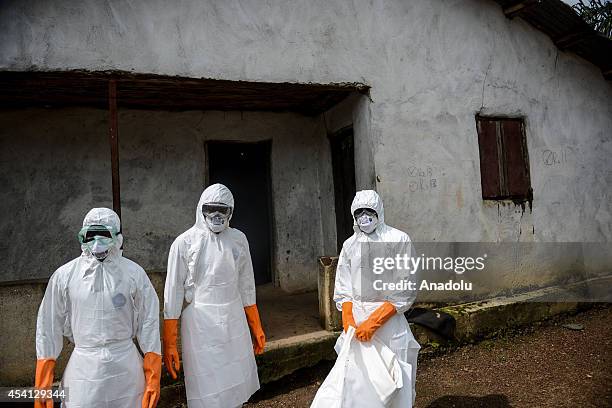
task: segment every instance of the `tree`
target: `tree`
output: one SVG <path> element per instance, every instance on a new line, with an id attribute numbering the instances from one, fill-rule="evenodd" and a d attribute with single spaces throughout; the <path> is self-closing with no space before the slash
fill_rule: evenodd
<path id="1" fill-rule="evenodd" d="M 579 0 L 576 4 L 572 6 L 575 11 L 590 25 L 596 30 L 604 34 L 609 38 L 612 38 L 612 2 L 609 0 Z"/>

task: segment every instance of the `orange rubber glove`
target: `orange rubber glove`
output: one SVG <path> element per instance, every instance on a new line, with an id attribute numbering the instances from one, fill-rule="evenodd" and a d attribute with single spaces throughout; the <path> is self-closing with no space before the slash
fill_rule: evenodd
<path id="1" fill-rule="evenodd" d="M 262 327 L 258 310 L 256 304 L 244 307 L 245 312 L 248 324 L 251 332 L 253 343 L 254 352 L 258 355 L 263 353 L 266 341 L 264 332 Z"/>
<path id="2" fill-rule="evenodd" d="M 396 314 L 396 309 L 390 302 L 385 302 L 379 307 L 363 322 L 359 326 L 356 331 L 355 336 L 359 341 L 370 341 L 376 331 L 377 330 L 392 317 Z"/>
<path id="3" fill-rule="evenodd" d="M 354 319 L 352 310 L 353 306 L 352 302 L 347 301 L 342 304 L 342 321 L 344 332 L 347 332 L 349 326 L 357 327 L 356 323 Z"/>
<path id="4" fill-rule="evenodd" d="M 149 352 L 144 355 L 143 365 L 145 380 L 145 388 L 142 401 L 142 408 L 156 408 L 160 395 L 161 362 L 162 358 L 158 353 Z"/>
<path id="5" fill-rule="evenodd" d="M 36 364 L 35 381 L 35 387 L 37 388 L 46 389 L 51 387 L 53 383 L 55 363 L 56 363 L 54 359 L 39 359 Z M 40 399 L 36 399 L 34 405 L 35 408 L 53 408 L 53 400 L 51 399 L 44 400 Z"/>
<path id="6" fill-rule="evenodd" d="M 173 379 L 177 379 L 177 374 L 180 370 L 180 358 L 177 346 L 178 332 L 178 319 L 165 319 L 163 327 L 163 358 L 166 369 Z"/>

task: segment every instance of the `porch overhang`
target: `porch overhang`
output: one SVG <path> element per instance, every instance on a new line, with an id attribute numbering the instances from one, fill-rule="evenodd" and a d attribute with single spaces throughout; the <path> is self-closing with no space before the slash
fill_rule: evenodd
<path id="1" fill-rule="evenodd" d="M 353 92 L 368 93 L 369 86 L 359 83 L 315 84 L 307 83 L 275 83 L 180 77 L 115 71 L 92 72 L 84 71 L 26 72 L 0 71 L 0 108 L 43 107 L 87 106 L 107 109 L 109 81 L 116 81 L 117 93 L 116 97 L 118 108 L 125 108 L 172 111 L 199 110 L 221 110 L 295 112 L 311 116 L 322 113 L 341 101 Z"/>

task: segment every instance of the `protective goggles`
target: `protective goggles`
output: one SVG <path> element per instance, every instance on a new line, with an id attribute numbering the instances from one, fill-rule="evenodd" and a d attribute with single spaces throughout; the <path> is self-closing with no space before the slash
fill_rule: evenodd
<path id="1" fill-rule="evenodd" d="M 232 213 L 232 208 L 224 204 L 210 203 L 206 204 L 202 204 L 202 212 L 205 216 L 207 215 L 211 215 L 216 213 L 220 213 L 221 215 L 228 216 Z"/>
<path id="2" fill-rule="evenodd" d="M 86 226 L 81 229 L 78 234 L 78 239 L 81 244 L 86 244 L 90 243 L 96 239 L 104 241 L 109 244 L 114 241 L 118 232 L 112 227 L 108 227 L 103 225 L 93 225 L 89 226 Z"/>
<path id="3" fill-rule="evenodd" d="M 354 211 L 354 218 L 356 219 L 360 218 L 364 214 L 369 216 L 372 217 L 377 217 L 377 212 L 369 208 L 360 208 Z"/>

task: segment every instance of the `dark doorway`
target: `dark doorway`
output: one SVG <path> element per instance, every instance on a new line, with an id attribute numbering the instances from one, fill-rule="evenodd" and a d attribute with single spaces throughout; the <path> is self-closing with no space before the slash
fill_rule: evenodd
<path id="1" fill-rule="evenodd" d="M 330 136 L 332 159 L 336 219 L 337 241 L 337 249 L 339 253 L 345 240 L 353 234 L 353 218 L 350 212 L 350 206 L 355 195 L 356 191 L 354 155 L 354 140 L 352 127 L 346 127 Z"/>
<path id="2" fill-rule="evenodd" d="M 242 231 L 248 238 L 253 265 L 256 285 L 271 282 L 271 239 L 272 219 L 271 215 L 270 160 L 271 143 L 269 141 L 257 143 L 215 142 L 207 142 L 208 184 L 221 183 L 225 185 L 232 191 L 235 201 L 235 209 L 230 225 Z"/>

